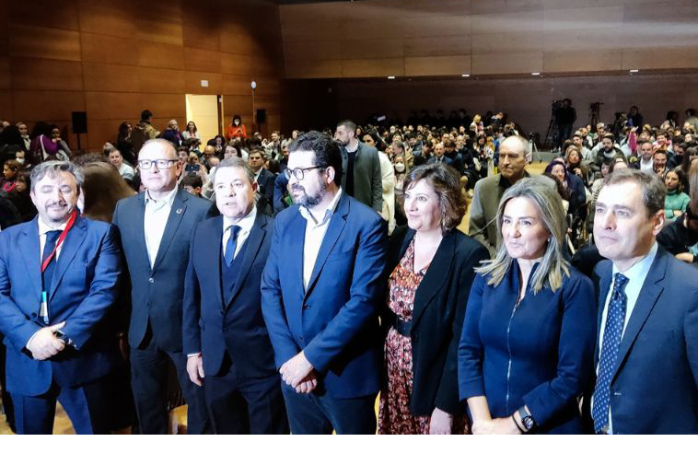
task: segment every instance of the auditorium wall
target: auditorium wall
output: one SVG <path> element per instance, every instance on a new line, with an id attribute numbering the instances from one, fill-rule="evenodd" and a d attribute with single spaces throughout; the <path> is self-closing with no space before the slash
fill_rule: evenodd
<path id="1" fill-rule="evenodd" d="M 92 149 L 101 148 L 105 141 L 115 139 L 118 126 L 122 121 L 137 122 L 142 109 L 149 108 L 154 114 L 153 124 L 162 129 L 169 119 L 176 118 L 184 127 L 186 112 L 185 94 L 222 94 L 226 125 L 234 114 L 240 114 L 249 129 L 252 123 L 252 99 L 250 81 L 257 80 L 256 107 L 266 109 L 265 132 L 279 128 L 281 123 L 280 95 L 283 66 L 280 30 L 279 7 L 272 2 L 255 0 L 201 0 L 190 3 L 179 0 L 36 0 L 28 1 L 0 0 L 0 118 L 31 123 L 41 120 L 57 123 L 67 135 L 72 111 L 87 111 L 89 135 L 82 137 L 82 146 Z M 77 147 L 76 136 L 70 133 L 70 146 Z M 208 81 L 208 87 L 202 87 L 201 81 Z"/>

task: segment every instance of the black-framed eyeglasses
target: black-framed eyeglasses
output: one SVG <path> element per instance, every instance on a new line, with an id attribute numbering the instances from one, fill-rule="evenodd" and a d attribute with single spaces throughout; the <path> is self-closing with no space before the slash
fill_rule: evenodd
<path id="1" fill-rule="evenodd" d="M 289 180 L 290 180 L 292 174 L 298 180 L 303 180 L 306 171 L 310 171 L 316 169 L 323 169 L 327 167 L 326 165 L 319 165 L 321 166 L 316 166 L 304 168 L 296 168 L 292 170 L 287 168 L 284 172 Z"/>
<path id="2" fill-rule="evenodd" d="M 158 169 L 166 169 L 172 166 L 177 160 L 169 159 L 158 159 L 156 160 L 139 160 L 138 163 L 139 167 L 144 170 L 150 170 L 154 163 Z"/>

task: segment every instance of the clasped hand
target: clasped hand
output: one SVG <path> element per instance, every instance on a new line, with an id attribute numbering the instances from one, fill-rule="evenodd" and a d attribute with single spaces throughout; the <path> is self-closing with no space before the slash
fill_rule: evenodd
<path id="1" fill-rule="evenodd" d="M 297 393 L 310 393 L 317 385 L 317 377 L 313 367 L 307 359 L 302 351 L 282 365 L 279 371 L 284 382 L 295 389 Z"/>
<path id="2" fill-rule="evenodd" d="M 57 338 L 55 333 L 65 326 L 65 322 L 63 322 L 58 324 L 40 329 L 33 335 L 27 345 L 27 349 L 31 352 L 32 356 L 35 360 L 45 360 L 56 355 L 66 348 L 65 342 Z"/>

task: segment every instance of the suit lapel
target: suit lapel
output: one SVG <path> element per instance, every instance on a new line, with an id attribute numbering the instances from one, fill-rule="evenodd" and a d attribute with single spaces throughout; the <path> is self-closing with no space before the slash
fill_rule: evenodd
<path id="1" fill-rule="evenodd" d="M 617 375 L 620 367 L 623 363 L 643 326 L 654 308 L 657 301 L 663 290 L 663 286 L 659 284 L 664 278 L 666 270 L 667 258 L 665 254 L 660 250 L 655 258 L 641 290 L 627 325 L 623 334 L 619 348 L 616 365 L 612 379 Z"/>
<path id="2" fill-rule="evenodd" d="M 343 193 L 341 197 L 338 205 L 330 220 L 328 228 L 322 242 L 308 285 L 305 297 L 310 293 L 324 265 L 340 236 L 346 224 L 346 217 L 349 212 L 349 202 L 347 194 Z"/>
<path id="3" fill-rule="evenodd" d="M 145 236 L 145 192 L 142 193 L 138 194 L 138 199 L 135 214 L 135 223 L 136 239 L 141 249 L 141 256 L 150 268 L 150 263 L 148 259 L 148 254 Z"/>
<path id="4" fill-rule="evenodd" d="M 599 347 L 601 343 L 599 338 L 603 312 L 612 280 L 612 266 L 610 262 L 605 262 L 604 265 L 608 265 L 606 272 L 599 276 L 600 280 L 597 297 L 597 307 L 596 336 L 597 334 L 594 353 L 594 368 L 598 364 L 599 356 Z"/>
<path id="5" fill-rule="evenodd" d="M 258 253 L 267 232 L 266 230 L 267 220 L 263 211 L 258 209 L 254 224 L 246 241 L 247 243 L 241 266 L 231 296 L 231 302 L 234 301 L 241 288 L 242 284 L 247 276 L 254 261 Z M 230 303 L 226 302 L 226 309 Z"/>
<path id="6" fill-rule="evenodd" d="M 67 233 L 56 262 L 54 274 L 51 283 L 51 288 L 49 292 L 49 301 L 53 300 L 56 293 L 56 289 L 60 282 L 68 267 L 73 260 L 79 248 L 85 239 L 87 224 L 78 214 L 74 225 L 71 230 Z"/>
<path id="7" fill-rule="evenodd" d="M 28 223 L 24 232 L 27 237 L 25 240 L 19 241 L 19 247 L 23 257 L 22 261 L 25 265 L 29 279 L 35 288 L 37 295 L 41 296 L 41 265 L 40 248 L 38 228 L 38 215 L 35 219 Z"/>
<path id="8" fill-rule="evenodd" d="M 428 304 L 448 280 L 448 275 L 452 272 L 451 265 L 455 257 L 455 251 L 456 239 L 455 234 L 452 232 L 443 237 L 434 257 L 425 275 L 416 292 L 412 321 L 414 327 L 418 322 Z"/>
<path id="9" fill-rule="evenodd" d="M 212 274 L 211 278 L 215 284 L 213 286 L 222 314 L 223 310 L 223 295 L 221 273 L 221 265 L 223 226 L 222 216 L 217 216 L 211 226 L 210 234 L 206 239 L 206 246 L 201 248 L 205 258 L 203 261 L 205 268 L 211 270 Z M 214 241 L 212 244 L 207 241 Z"/>
<path id="10" fill-rule="evenodd" d="M 186 211 L 187 205 L 186 206 L 187 198 L 184 190 L 179 190 L 175 196 L 174 200 L 160 244 L 154 264 L 153 270 L 157 268 L 162 261 L 174 237 Z"/>

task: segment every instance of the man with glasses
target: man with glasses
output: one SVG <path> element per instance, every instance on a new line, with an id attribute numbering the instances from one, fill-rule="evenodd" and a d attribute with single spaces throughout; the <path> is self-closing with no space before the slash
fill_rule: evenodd
<path id="1" fill-rule="evenodd" d="M 172 144 L 162 138 L 145 142 L 139 154 L 138 165 L 145 192 L 123 200 L 117 204 L 113 222 L 119 229 L 131 282 L 131 316 L 128 339 L 131 348 L 130 357 L 132 376 L 132 385 L 141 434 L 163 434 L 167 432 L 166 390 L 168 358 L 174 363 L 178 379 L 188 406 L 188 433 L 206 433 L 209 429 L 203 390 L 189 381 L 186 369 L 187 358 L 182 346 L 182 304 L 185 275 L 188 263 L 190 242 L 195 226 L 212 214 L 213 205 L 209 201 L 197 198 L 178 188 L 177 181 L 183 167 Z"/>
<path id="2" fill-rule="evenodd" d="M 341 187 L 342 159 L 338 144 L 327 135 L 312 131 L 292 142 L 286 175 L 289 179 L 291 193 L 295 205 L 284 210 L 276 218 L 273 239 L 262 279 L 262 310 L 275 353 L 276 365 L 283 379 L 282 387 L 292 434 L 329 434 L 334 430 L 339 434 L 374 434 L 376 429 L 375 398 L 380 386 L 381 356 L 377 312 L 383 293 L 381 278 L 386 256 L 386 236 L 382 221 L 375 211 L 347 195 Z"/>

